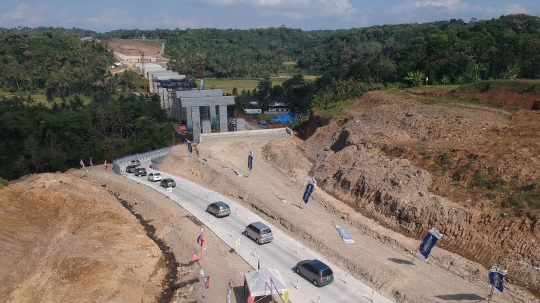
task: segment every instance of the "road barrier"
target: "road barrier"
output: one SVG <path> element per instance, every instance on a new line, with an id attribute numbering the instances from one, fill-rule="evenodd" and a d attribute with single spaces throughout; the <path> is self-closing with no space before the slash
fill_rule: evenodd
<path id="1" fill-rule="evenodd" d="M 169 152 L 174 146 L 169 146 L 171 147 L 167 147 L 143 153 L 130 155 L 120 158 L 113 160 L 113 165 L 112 169 L 117 175 L 122 175 L 123 171 L 127 165 L 129 165 L 132 160 L 138 160 L 142 162 L 148 160 L 152 161 L 151 168 L 159 171 L 159 164 L 163 159 Z"/>

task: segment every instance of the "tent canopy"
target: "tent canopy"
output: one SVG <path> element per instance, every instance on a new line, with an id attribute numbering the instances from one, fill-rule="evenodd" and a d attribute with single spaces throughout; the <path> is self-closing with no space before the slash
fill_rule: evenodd
<path id="1" fill-rule="evenodd" d="M 244 283 L 245 291 L 247 287 L 249 297 L 263 296 L 272 294 L 283 294 L 287 289 L 287 288 L 279 271 L 274 269 L 265 267 L 245 274 L 245 279 Z"/>

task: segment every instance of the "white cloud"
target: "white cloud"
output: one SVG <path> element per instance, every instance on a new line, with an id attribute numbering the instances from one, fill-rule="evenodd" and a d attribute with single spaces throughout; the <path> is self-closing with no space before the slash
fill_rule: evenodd
<path id="1" fill-rule="evenodd" d="M 318 0 L 318 1 L 321 5 L 327 9 L 329 9 L 331 13 L 344 13 L 349 12 L 353 10 L 353 5 L 347 0 Z"/>
<path id="2" fill-rule="evenodd" d="M 8 27 L 15 26 L 31 26 L 40 25 L 48 14 L 47 13 L 49 9 L 49 5 L 41 5 L 34 7 L 21 3 L 14 9 L 16 10 L 6 12 L 0 15 L 0 26 L 4 26 Z"/>
<path id="3" fill-rule="evenodd" d="M 516 4 L 511 6 L 506 9 L 506 14 L 527 14 L 528 12 L 529 11 L 525 8 L 519 5 Z"/>
<path id="4" fill-rule="evenodd" d="M 396 5 L 390 8 L 389 13 L 394 14 L 404 14 L 404 13 L 416 11 L 424 9 L 443 9 L 454 13 L 459 12 L 463 12 L 482 11 L 483 9 L 478 6 L 474 6 L 460 0 L 424 0 L 418 1 L 408 0 L 401 4 Z"/>
<path id="5" fill-rule="evenodd" d="M 127 25 L 132 26 L 137 26 L 137 21 L 134 16 L 135 16 L 133 11 L 119 9 L 115 8 L 110 8 L 100 14 L 101 15 L 83 18 L 83 20 L 92 23 L 99 25 L 112 25 L 123 26 Z"/>

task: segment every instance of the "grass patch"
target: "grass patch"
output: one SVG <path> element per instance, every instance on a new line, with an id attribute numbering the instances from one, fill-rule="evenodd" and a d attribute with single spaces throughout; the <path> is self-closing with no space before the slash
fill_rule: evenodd
<path id="1" fill-rule="evenodd" d="M 36 105 L 41 104 L 45 106 L 45 107 L 52 108 L 52 103 L 47 101 L 46 99 L 46 95 L 44 94 L 30 94 L 31 98 L 32 98 Z M 25 99 L 29 96 L 27 95 L 18 93 L 14 93 L 4 92 L 0 91 L 0 96 L 2 96 L 6 98 L 12 98 L 13 96 L 24 97 Z M 82 95 L 78 95 L 85 105 L 87 105 L 91 103 L 92 98 L 89 96 Z M 63 100 L 59 97 L 55 97 L 54 99 L 54 103 L 60 104 Z M 74 95 L 67 98 L 66 97 L 66 102 L 68 102 Z M 27 100 L 24 104 L 28 104 Z"/>
<path id="2" fill-rule="evenodd" d="M 323 110 L 321 110 L 321 114 L 324 118 L 328 118 L 341 117 L 343 113 L 343 110 L 355 103 L 356 99 L 346 99 L 348 100 L 344 100 L 337 102 L 329 104 L 327 109 Z"/>
<path id="3" fill-rule="evenodd" d="M 452 94 L 461 94 L 493 91 L 526 93 L 527 92 L 537 92 L 540 88 L 540 80 L 530 80 L 521 79 L 517 80 L 488 80 L 470 84 L 463 85 L 456 89 Z"/>
<path id="4" fill-rule="evenodd" d="M 421 86 L 403 89 L 406 91 L 410 93 L 421 95 L 426 95 L 441 94 L 443 95 L 460 87 L 460 85 L 424 85 L 426 86 Z"/>
<path id="5" fill-rule="evenodd" d="M 540 211 L 540 194 L 536 193 L 522 193 L 507 197 L 502 200 L 502 208 L 514 210 L 519 212 L 529 208 L 536 211 Z"/>
<path id="6" fill-rule="evenodd" d="M 222 89 L 224 94 L 232 94 L 233 87 L 236 87 L 239 94 L 244 90 L 247 91 L 253 91 L 257 86 L 260 80 L 261 79 L 243 79 L 221 78 L 208 78 L 204 80 L 204 85 L 205 89 Z M 293 77 L 285 74 L 284 76 L 274 77 L 270 77 L 273 86 L 278 85 L 282 86 L 283 82 Z M 304 76 L 304 79 L 308 81 L 314 81 L 318 76 Z"/>

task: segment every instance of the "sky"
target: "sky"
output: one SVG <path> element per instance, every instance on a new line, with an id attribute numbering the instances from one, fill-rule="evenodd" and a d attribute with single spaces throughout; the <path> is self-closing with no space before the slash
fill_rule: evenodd
<path id="1" fill-rule="evenodd" d="M 204 28 L 235 29 L 265 28 L 282 26 L 304 30 L 335 29 L 349 29 L 388 24 L 419 23 L 455 19 L 461 19 L 468 22 L 473 18 L 485 20 L 511 14 L 540 15 L 540 0 L 517 0 L 513 1 L 493 0 L 160 0 L 156 1 L 152 0 L 28 0 L 24 1 L 10 0 L 0 0 L 0 27 L 13 28 L 20 26 L 34 27 L 46 26 L 70 28 L 74 27 L 96 31 L 101 33 L 118 29 L 184 29 L 188 28 L 195 29 Z"/>

